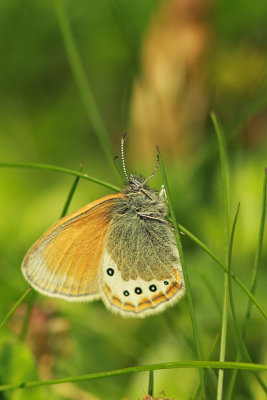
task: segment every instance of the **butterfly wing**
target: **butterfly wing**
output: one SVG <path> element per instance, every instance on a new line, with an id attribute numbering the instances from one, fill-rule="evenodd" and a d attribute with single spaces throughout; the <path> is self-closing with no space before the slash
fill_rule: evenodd
<path id="1" fill-rule="evenodd" d="M 112 209 L 124 195 L 120 193 L 107 196 L 93 202 L 70 215 L 61 219 L 45 233 L 32 247 L 28 252 L 25 257 L 22 264 L 22 271 L 25 278 L 35 289 L 44 294 L 54 297 L 60 297 L 72 301 L 89 301 L 99 297 L 99 282 L 100 268 L 106 235 L 109 228 L 112 217 Z"/>
<path id="2" fill-rule="evenodd" d="M 122 224 L 115 219 L 111 224 L 106 240 L 102 262 L 102 274 L 101 289 L 102 297 L 107 307 L 123 316 L 142 317 L 162 311 L 167 307 L 177 301 L 185 292 L 184 281 L 174 234 L 170 225 L 161 221 L 147 219 L 143 220 L 131 219 Z"/>

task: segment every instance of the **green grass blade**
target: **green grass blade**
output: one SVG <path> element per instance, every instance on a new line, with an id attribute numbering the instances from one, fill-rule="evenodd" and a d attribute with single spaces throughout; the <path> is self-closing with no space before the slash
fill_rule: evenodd
<path id="1" fill-rule="evenodd" d="M 224 206 L 224 243 L 225 265 L 228 261 L 229 249 L 230 226 L 229 219 L 230 206 L 229 203 L 229 178 L 227 157 L 226 150 L 226 146 L 224 136 L 222 129 L 214 113 L 212 113 L 211 117 L 215 130 L 217 137 L 219 150 L 221 170 L 221 177 L 222 195 Z M 225 273 L 224 284 L 224 296 L 223 305 L 222 320 L 221 337 L 220 356 L 219 358 L 222 363 L 225 359 L 227 330 L 228 312 L 228 274 Z M 223 396 L 223 391 L 224 371 L 219 369 L 217 396 L 217 400 L 222 400 Z"/>
<path id="2" fill-rule="evenodd" d="M 56 172 L 59 172 L 78 177 L 93 182 L 117 192 L 120 191 L 120 190 L 121 189 L 114 185 L 110 184 L 106 182 L 90 176 L 87 174 L 76 171 L 61 167 L 51 165 L 36 163 L 18 163 L 0 162 L 0 167 L 9 168 L 27 168 L 31 169 L 48 170 Z"/>
<path id="3" fill-rule="evenodd" d="M 214 287 L 214 283 L 210 282 L 208 278 L 205 274 L 201 273 L 201 277 L 205 285 L 206 285 L 207 291 L 210 295 L 214 304 L 215 305 L 219 315 L 221 315 L 222 310 L 221 309 L 221 305 L 218 298 L 218 294 L 215 288 Z"/>
<path id="4" fill-rule="evenodd" d="M 207 371 L 204 371 L 204 379 L 207 373 L 205 372 L 208 372 L 211 379 L 211 383 L 214 387 L 215 391 L 216 390 L 218 381 L 214 371 L 210 368 L 208 368 Z M 219 335 L 217 335 L 211 347 L 211 349 L 209 355 L 208 360 L 212 360 L 214 353 L 215 350 L 219 339 Z M 189 399 L 193 400 L 197 400 L 199 397 L 199 395 L 201 388 L 200 384 L 199 384 L 195 391 L 195 392 L 191 398 Z"/>
<path id="5" fill-rule="evenodd" d="M 87 115 L 97 137 L 104 153 L 110 165 L 114 171 L 116 171 L 113 160 L 114 154 L 107 130 L 98 109 L 90 86 L 73 36 L 65 9 L 65 5 L 63 0 L 55 0 L 55 6 L 58 23 L 69 62 L 84 105 Z"/>
<path id="6" fill-rule="evenodd" d="M 233 224 L 230 239 L 229 253 L 228 266 L 228 281 L 229 293 L 229 297 L 232 313 L 233 321 L 237 336 L 239 336 L 239 331 L 235 310 L 233 296 L 231 273 L 232 269 L 231 268 L 232 254 L 233 242 L 236 225 L 237 220 L 239 212 L 240 204 L 238 204 L 237 212 L 236 213 Z"/>
<path id="7" fill-rule="evenodd" d="M 258 239 L 254 265 L 252 274 L 252 278 L 251 282 L 250 291 L 254 294 L 255 292 L 259 269 L 260 262 L 262 251 L 263 244 L 264 230 L 265 223 L 266 209 L 266 197 L 267 175 L 267 169 L 266 167 L 265 171 L 263 187 L 262 200 L 262 209 L 260 223 Z M 243 332 L 245 332 L 245 331 L 248 319 L 249 321 L 251 310 L 251 302 L 250 300 L 248 301 L 245 324 L 244 323 Z"/>
<path id="8" fill-rule="evenodd" d="M 16 309 L 22 302 L 24 300 L 31 290 L 31 288 L 28 288 L 20 297 L 17 301 L 7 313 L 4 317 L 1 323 L 0 324 L 0 329 L 3 326 Z"/>
<path id="9" fill-rule="evenodd" d="M 34 304 L 35 298 L 38 292 L 32 291 L 30 298 L 28 300 L 27 309 L 24 317 L 22 326 L 21 331 L 19 336 L 19 340 L 22 341 L 23 341 L 27 333 L 28 328 L 30 320 L 31 314 L 32 309 Z M 31 289 L 30 287 L 29 289 Z"/>
<path id="10" fill-rule="evenodd" d="M 148 394 L 153 397 L 154 389 L 154 370 L 150 370 L 152 371 L 149 371 L 149 377 L 148 390 Z"/>
<path id="11" fill-rule="evenodd" d="M 254 265 L 252 273 L 251 287 L 250 289 L 253 294 L 255 292 L 256 284 L 261 256 L 262 251 L 264 231 L 266 211 L 266 192 L 267 170 L 265 169 L 264 179 L 263 186 L 261 216 L 260 221 L 258 241 L 256 252 Z M 247 325 L 250 317 L 252 301 L 249 297 L 247 308 L 245 320 L 243 325 L 241 337 L 243 343 L 243 339 L 245 336 Z M 231 400 L 233 395 L 233 391 L 237 377 L 238 370 L 234 370 L 230 381 L 229 388 L 227 396 L 227 400 Z M 267 388 L 265 384 L 257 374 L 256 378 L 263 389 L 266 393 Z M 240 361 L 242 349 L 240 349 L 236 357 L 236 361 Z M 250 358 L 246 350 L 245 352 L 246 359 L 250 359 Z"/>
<path id="12" fill-rule="evenodd" d="M 178 226 L 180 231 L 184 233 L 193 241 L 207 253 L 226 273 L 227 272 L 227 268 L 214 254 L 208 247 L 189 231 L 186 228 L 179 224 Z M 255 297 L 243 283 L 235 274 L 231 273 L 232 278 L 240 288 L 241 288 L 265 319 L 267 320 L 267 314 L 263 308 L 259 303 Z"/>
<path id="13" fill-rule="evenodd" d="M 230 240 L 229 260 L 228 265 L 228 275 L 229 295 L 230 303 L 233 321 L 235 333 L 236 334 L 237 346 L 239 346 L 240 351 L 247 362 L 252 362 L 251 358 L 248 352 L 242 337 L 242 335 L 239 328 L 236 316 L 236 315 L 233 296 L 231 275 L 231 263 L 232 251 L 233 241 L 236 223 L 239 211 L 239 204 L 238 207 L 235 217 L 232 229 Z M 265 393 L 267 393 L 267 388 L 266 386 L 259 376 L 256 374 L 255 376 Z M 231 397 L 228 398 L 231 399 Z"/>
<path id="14" fill-rule="evenodd" d="M 77 176 L 74 181 L 71 187 L 67 198 L 61 214 L 60 218 L 62 218 L 67 214 L 69 207 L 70 204 L 77 187 L 80 178 L 81 177 Z M 85 163 L 81 163 L 80 167 L 79 172 L 83 172 L 82 171 L 84 164 Z"/>
<path id="15" fill-rule="evenodd" d="M 211 113 L 211 117 L 215 130 L 217 137 L 219 149 L 220 162 L 221 168 L 221 176 L 222 196 L 224 205 L 225 223 L 224 229 L 225 235 L 224 233 L 225 249 L 225 264 L 228 260 L 229 247 L 230 229 L 230 222 L 229 217 L 230 213 L 229 186 L 229 178 L 228 165 L 225 140 L 222 128 L 214 113 Z"/>
<path id="16" fill-rule="evenodd" d="M 167 196 L 171 219 L 173 224 L 179 253 L 180 260 L 183 272 L 186 290 L 187 298 L 189 306 L 191 320 L 193 332 L 195 346 L 195 350 L 197 361 L 202 359 L 198 332 L 192 296 L 190 288 L 190 284 L 185 261 L 181 242 L 180 233 L 176 220 L 174 210 L 172 205 L 170 193 L 163 163 L 160 155 L 159 148 L 158 151 L 161 172 Z M 204 399 L 206 398 L 204 382 L 204 377 L 203 372 L 200 368 L 201 393 Z"/>
<path id="17" fill-rule="evenodd" d="M 232 362 L 206 361 L 188 361 L 184 362 L 171 362 L 129 367 L 127 368 L 89 374 L 48 380 L 23 382 L 0 385 L 0 393 L 9 390 L 19 389 L 52 385 L 69 382 L 80 382 L 125 375 L 135 373 L 150 371 L 172 369 L 179 369 L 188 368 L 193 369 L 197 368 L 201 369 L 205 368 L 222 369 L 227 369 L 231 370 L 236 369 L 250 371 L 257 371 L 262 372 L 267 371 L 267 367 L 266 365 L 250 363 Z"/>

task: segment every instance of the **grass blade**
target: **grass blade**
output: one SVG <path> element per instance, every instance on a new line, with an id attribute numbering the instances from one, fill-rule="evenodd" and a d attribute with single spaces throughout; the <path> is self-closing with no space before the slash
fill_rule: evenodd
<path id="1" fill-rule="evenodd" d="M 65 10 L 64 1 L 60 0 L 55 0 L 55 7 L 59 26 L 66 52 L 69 62 L 85 108 L 89 120 L 100 143 L 102 149 L 111 167 L 115 172 L 115 168 L 113 160 L 114 154 L 107 130 L 96 104 L 94 98 L 92 91 L 85 73 L 85 71 L 71 31 L 67 15 Z"/>
<path id="2" fill-rule="evenodd" d="M 28 295 L 32 288 L 30 286 L 20 297 L 17 301 L 7 313 L 0 324 L 0 329 L 3 326 L 16 309 L 22 302 L 26 297 Z"/>
<path id="3" fill-rule="evenodd" d="M 32 309 L 34 304 L 35 298 L 38 292 L 32 291 L 30 298 L 28 300 L 27 309 L 24 317 L 22 326 L 21 331 L 19 336 L 19 340 L 22 341 L 23 341 L 27 333 L 28 328 L 30 320 L 31 314 Z M 31 289 L 31 288 L 32 287 L 28 288 Z"/>
<path id="4" fill-rule="evenodd" d="M 77 176 L 73 183 L 71 187 L 67 198 L 61 214 L 60 218 L 62 218 L 67 214 L 69 207 L 70 204 L 77 187 L 80 178 L 81 177 Z M 80 167 L 79 172 L 83 172 L 82 171 L 84 164 L 85 163 L 81 163 Z"/>
<path id="5" fill-rule="evenodd" d="M 113 190 L 116 191 L 121 191 L 118 187 L 101 180 L 90 176 L 87 174 L 61 167 L 51 165 L 36 163 L 16 163 L 0 162 L 0 167 L 11 168 L 24 168 L 35 169 L 48 170 L 56 172 L 60 172 L 78 177 L 98 184 Z"/>
<path id="6" fill-rule="evenodd" d="M 180 231 L 184 233 L 208 254 L 225 272 L 227 272 L 227 268 L 214 254 L 208 247 L 189 231 L 186 228 L 179 224 L 178 226 Z M 244 292 L 249 298 L 253 304 L 254 304 L 265 319 L 267 320 L 267 314 L 263 308 L 259 303 L 255 297 L 249 290 L 236 275 L 231 272 L 231 277 Z"/>
<path id="7" fill-rule="evenodd" d="M 168 200 L 168 202 L 171 218 L 174 228 L 180 259 L 184 277 L 186 289 L 187 298 L 189 306 L 190 313 L 193 332 L 195 347 L 195 351 L 197 360 L 202 360 L 200 345 L 196 320 L 192 296 L 190 289 L 190 284 L 185 261 L 181 242 L 180 233 L 176 220 L 174 211 L 171 200 L 170 193 L 167 180 L 163 163 L 160 155 L 159 148 L 158 151 L 161 172 Z M 204 377 L 203 372 L 200 368 L 200 377 L 202 397 L 205 399 L 206 398 L 204 382 Z"/>
<path id="8" fill-rule="evenodd" d="M 130 367 L 122 369 L 108 371 L 68 377 L 56 379 L 37 381 L 32 381 L 0 385 L 0 393 L 8 390 L 21 389 L 25 388 L 45 386 L 69 382 L 79 382 L 100 379 L 116 376 L 121 376 L 123 375 L 141 372 L 170 369 L 195 368 L 202 369 L 202 368 L 225 369 L 236 369 L 250 371 L 257 371 L 262 372 L 267 371 L 267 366 L 262 364 L 231 362 L 207 361 L 188 361 L 184 362 L 171 362 L 154 364 Z"/>
<path id="9" fill-rule="evenodd" d="M 148 394 L 153 397 L 154 389 L 154 370 L 150 370 L 152 371 L 149 371 L 149 379 L 148 390 Z"/>
<path id="10" fill-rule="evenodd" d="M 237 320 L 236 315 L 233 297 L 232 285 L 231 276 L 231 265 L 232 251 L 234 234 L 240 205 L 239 204 L 235 217 L 231 233 L 230 242 L 229 254 L 228 269 L 228 278 L 229 296 L 232 315 L 234 328 L 236 337 L 237 345 L 239 348 L 239 352 L 238 357 L 242 354 L 245 360 L 249 362 L 252 362 L 251 358 L 247 350 L 240 331 Z M 267 387 L 257 374 L 255 376 L 265 393 L 267 393 Z M 233 382 L 230 382 L 230 389 L 227 398 L 230 400 L 232 395 L 233 387 Z"/>
<path id="11" fill-rule="evenodd" d="M 264 182 L 263 184 L 262 205 L 262 209 L 260 222 L 259 231 L 258 242 L 256 252 L 254 265 L 253 269 L 252 276 L 250 291 L 254 294 L 255 292 L 257 279 L 258 277 L 259 267 L 262 251 L 263 244 L 264 230 L 265 223 L 266 207 L 266 197 L 267 175 L 267 168 L 265 168 Z M 245 333 L 246 326 L 248 321 L 250 317 L 251 309 L 251 301 L 249 300 L 248 302 L 246 316 L 245 325 L 244 323 L 243 332 Z"/>
<path id="12" fill-rule="evenodd" d="M 207 374 L 207 372 L 209 373 L 211 380 L 212 387 L 213 385 L 216 391 L 218 381 L 214 371 L 210 368 L 208 368 L 208 369 L 204 371 L 204 379 Z M 208 360 L 210 360 L 212 359 L 219 339 L 219 335 L 217 335 L 211 347 L 210 354 L 209 352 Z M 195 391 L 195 392 L 191 398 L 191 400 L 197 400 L 199 397 L 199 395 L 201 388 L 199 384 L 198 386 Z"/>
<path id="13" fill-rule="evenodd" d="M 266 211 L 266 197 L 267 169 L 265 169 L 264 179 L 263 186 L 261 214 L 259 230 L 258 242 L 256 252 L 254 265 L 252 273 L 251 288 L 250 287 L 251 293 L 255 293 L 256 284 L 261 256 L 262 251 L 264 231 Z M 242 335 L 238 330 L 238 333 L 241 337 L 243 344 L 243 339 L 245 336 L 247 325 L 250 317 L 252 301 L 249 297 L 245 319 L 242 330 Z M 237 376 L 238 371 L 236 369 L 232 375 L 230 382 L 228 391 L 227 400 L 231 400 Z M 256 376 L 257 380 L 265 392 L 267 391 L 267 388 L 265 384 L 257 374 Z M 240 361 L 242 349 L 240 349 L 236 357 L 236 361 Z M 246 359 L 250 359 L 250 358 L 246 350 L 245 352 Z"/>
<path id="14" fill-rule="evenodd" d="M 229 236 L 230 231 L 229 214 L 229 197 L 228 166 L 226 150 L 226 146 L 222 129 L 214 113 L 212 113 L 211 117 L 215 130 L 217 137 L 218 142 L 220 159 L 221 171 L 221 179 L 222 195 L 224 206 L 224 246 L 225 264 L 227 265 L 228 260 L 229 256 Z M 220 356 L 219 358 L 222 363 L 225 359 L 227 330 L 228 312 L 228 274 L 225 273 L 224 282 L 224 296 L 223 305 L 222 320 L 221 337 Z M 223 396 L 223 391 L 224 371 L 219 369 L 218 381 L 217 396 L 217 400 L 222 400 Z"/>

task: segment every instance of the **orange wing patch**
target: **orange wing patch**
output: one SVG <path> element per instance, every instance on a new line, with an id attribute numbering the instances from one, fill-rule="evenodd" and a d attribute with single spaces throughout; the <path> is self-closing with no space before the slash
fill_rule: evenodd
<path id="1" fill-rule="evenodd" d="M 41 292 L 48 295 L 60 297 L 71 300 L 89 300 L 98 296 L 99 286 L 99 270 L 106 236 L 110 223 L 112 217 L 110 212 L 112 209 L 121 198 L 125 198 L 124 194 L 119 193 L 107 196 L 91 203 L 59 221 L 46 232 L 32 247 L 27 254 L 23 262 L 22 269 L 25 277 L 31 285 Z"/>

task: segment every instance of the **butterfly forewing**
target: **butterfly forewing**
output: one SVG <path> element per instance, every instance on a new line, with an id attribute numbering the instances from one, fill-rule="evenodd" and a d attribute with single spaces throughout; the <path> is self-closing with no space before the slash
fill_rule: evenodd
<path id="1" fill-rule="evenodd" d="M 107 196 L 92 203 L 86 206 L 72 214 L 62 219 L 48 230 L 32 247 L 28 252 L 23 262 L 22 268 L 24 276 L 34 288 L 47 295 L 64 298 L 71 301 L 91 300 L 95 298 L 99 297 L 99 282 L 100 264 L 102 259 L 105 240 L 112 216 L 112 210 L 120 198 L 125 197 L 121 193 L 113 195 Z"/>

